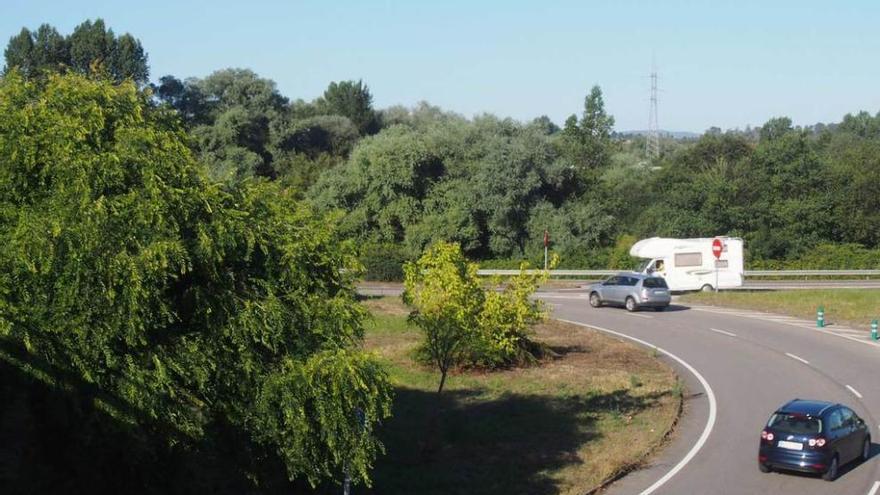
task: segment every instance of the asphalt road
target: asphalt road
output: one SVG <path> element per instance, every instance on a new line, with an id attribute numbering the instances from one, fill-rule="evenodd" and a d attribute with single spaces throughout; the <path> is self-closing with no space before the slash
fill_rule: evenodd
<path id="1" fill-rule="evenodd" d="M 590 308 L 584 292 L 541 292 L 557 318 L 614 332 L 620 338 L 631 337 L 660 348 L 661 357 L 675 367 L 687 386 L 684 416 L 670 442 L 646 468 L 620 479 L 607 489 L 608 494 L 825 494 L 830 493 L 880 495 L 880 389 L 880 346 L 870 341 L 863 332 L 815 328 L 812 322 L 748 311 L 675 305 L 665 312 L 639 312 L 632 314 L 617 308 Z M 793 398 L 809 398 L 840 402 L 849 405 L 872 426 L 873 456 L 867 463 L 847 466 L 837 482 L 829 483 L 816 476 L 758 472 L 757 454 L 760 431 L 774 409 Z"/>

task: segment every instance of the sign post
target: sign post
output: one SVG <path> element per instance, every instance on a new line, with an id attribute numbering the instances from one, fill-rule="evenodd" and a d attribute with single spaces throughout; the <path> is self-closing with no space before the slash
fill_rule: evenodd
<path id="1" fill-rule="evenodd" d="M 544 246 L 544 270 L 546 271 L 548 268 L 548 248 L 550 239 L 549 236 L 549 231 L 545 228 L 543 240 Z"/>
<path id="2" fill-rule="evenodd" d="M 712 252 L 715 258 L 715 292 L 718 293 L 718 282 L 719 278 L 718 271 L 718 262 L 722 253 L 723 249 L 723 244 L 720 238 L 715 238 L 712 242 Z"/>

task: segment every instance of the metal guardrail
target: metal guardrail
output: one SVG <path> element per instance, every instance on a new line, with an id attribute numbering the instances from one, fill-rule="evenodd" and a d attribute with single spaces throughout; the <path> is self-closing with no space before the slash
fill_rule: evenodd
<path id="1" fill-rule="evenodd" d="M 787 276 L 797 277 L 804 276 L 857 276 L 861 277 L 866 276 L 880 276 L 880 270 L 746 270 L 743 274 L 747 277 L 774 276 L 786 277 Z"/>
<path id="2" fill-rule="evenodd" d="M 554 276 L 610 276 L 618 273 L 622 270 L 572 270 L 556 269 L 549 271 L 551 277 Z M 511 269 L 481 269 L 476 273 L 481 276 L 514 276 L 519 274 L 521 270 Z M 529 274 L 535 274 L 542 273 L 544 270 L 534 269 L 528 269 L 524 271 Z"/>
<path id="3" fill-rule="evenodd" d="M 816 276 L 855 276 L 859 277 L 880 276 L 880 270 L 745 270 L 744 277 L 793 277 Z M 550 276 L 572 276 L 597 277 L 614 275 L 624 270 L 557 270 L 550 270 Z M 479 269 L 477 274 L 483 276 L 511 276 L 518 275 L 521 271 L 513 269 Z M 525 273 L 536 274 L 544 270 L 530 269 Z"/>

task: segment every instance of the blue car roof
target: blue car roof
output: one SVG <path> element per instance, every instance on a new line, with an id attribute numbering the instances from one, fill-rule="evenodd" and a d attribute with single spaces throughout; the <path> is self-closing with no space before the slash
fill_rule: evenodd
<path id="1" fill-rule="evenodd" d="M 835 403 L 824 401 L 795 399 L 782 406 L 778 411 L 786 413 L 802 414 L 812 416 L 821 416 L 829 407 L 837 405 Z"/>

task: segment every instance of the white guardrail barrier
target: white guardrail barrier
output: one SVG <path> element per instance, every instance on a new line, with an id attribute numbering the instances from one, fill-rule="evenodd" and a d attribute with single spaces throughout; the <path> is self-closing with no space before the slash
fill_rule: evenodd
<path id="1" fill-rule="evenodd" d="M 880 276 L 880 270 L 745 270 L 744 277 L 807 277 L 812 276 L 859 277 Z M 549 271 L 551 277 L 569 276 L 576 277 L 600 277 L 613 275 L 624 270 L 571 270 L 558 269 Z M 505 269 L 480 269 L 477 273 L 482 276 L 511 276 L 519 274 L 519 270 Z M 530 269 L 525 272 L 533 274 L 542 272 L 544 270 Z"/>

